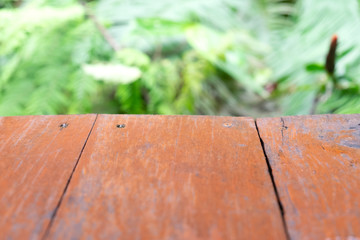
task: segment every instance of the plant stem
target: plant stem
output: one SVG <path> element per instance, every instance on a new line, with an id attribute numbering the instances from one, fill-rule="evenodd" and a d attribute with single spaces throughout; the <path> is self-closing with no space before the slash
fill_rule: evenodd
<path id="1" fill-rule="evenodd" d="M 114 38 L 110 35 L 103 25 L 100 24 L 100 23 L 94 14 L 91 13 L 85 1 L 80 1 L 81 4 L 84 8 L 86 14 L 92 21 L 103 37 L 106 41 L 112 48 L 115 52 L 118 52 L 121 48 L 117 43 Z"/>

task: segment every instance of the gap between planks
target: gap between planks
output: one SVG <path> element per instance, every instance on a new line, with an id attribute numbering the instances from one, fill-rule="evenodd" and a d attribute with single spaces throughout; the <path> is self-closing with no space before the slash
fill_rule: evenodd
<path id="1" fill-rule="evenodd" d="M 258 137 L 260 141 L 263 152 L 266 162 L 273 187 L 280 212 L 281 212 L 281 216 L 285 233 L 286 234 L 286 238 L 289 240 L 291 239 L 290 236 L 285 218 L 285 211 L 282 202 L 281 202 L 277 187 L 275 182 L 271 165 L 268 157 L 266 151 L 265 146 L 260 134 L 257 123 L 257 119 L 254 119 L 254 122 L 258 136 Z M 281 119 L 283 123 L 283 119 L 281 117 Z M 281 129 L 281 133 L 283 130 L 284 129 Z M 284 123 L 283 126 L 284 128 Z"/>
<path id="2" fill-rule="evenodd" d="M 76 162 L 68 180 L 66 184 L 63 192 L 58 202 L 57 206 L 56 206 L 52 215 L 49 223 L 47 227 L 46 228 L 44 235 L 41 239 L 43 240 L 47 238 L 48 235 L 52 225 L 54 221 L 59 208 L 60 208 L 62 201 L 70 184 L 72 177 L 75 171 L 83 152 L 90 136 L 94 127 L 99 114 L 96 114 L 96 116 L 88 135 L 81 150 L 78 158 Z"/>

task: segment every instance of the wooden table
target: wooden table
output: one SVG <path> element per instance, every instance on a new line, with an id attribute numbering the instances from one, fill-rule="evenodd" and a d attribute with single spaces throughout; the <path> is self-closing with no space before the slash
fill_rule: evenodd
<path id="1" fill-rule="evenodd" d="M 329 115 L 257 119 L 237 117 L 124 115 L 92 115 L 1 117 L 0 122 L 0 239 L 240 239 L 360 239 L 360 115 Z"/>

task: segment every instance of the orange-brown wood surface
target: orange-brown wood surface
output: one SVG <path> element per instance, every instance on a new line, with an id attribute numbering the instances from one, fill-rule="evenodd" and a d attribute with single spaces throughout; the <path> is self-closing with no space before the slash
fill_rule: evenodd
<path id="1" fill-rule="evenodd" d="M 265 149 L 268 158 L 272 168 L 273 174 L 279 195 L 284 208 L 286 223 L 291 239 L 360 239 L 360 115 L 324 115 L 320 116 L 292 117 L 258 119 L 257 124 Z"/>
<path id="2" fill-rule="evenodd" d="M 55 210 L 70 176 L 75 166 L 95 119 L 96 115 L 84 115 L 80 116 L 38 116 L 16 117 L 0 117 L 0 239 L 39 239 L 43 236 Z"/>
<path id="3" fill-rule="evenodd" d="M 120 115 L 99 115 L 75 172 L 47 237 L 51 239 L 285 239 L 285 233 L 280 212 L 261 146 L 253 120 L 249 118 L 187 116 L 148 116 Z"/>

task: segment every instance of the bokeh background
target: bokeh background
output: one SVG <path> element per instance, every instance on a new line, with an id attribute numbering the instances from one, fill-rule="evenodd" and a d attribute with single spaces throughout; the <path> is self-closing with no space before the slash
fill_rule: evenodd
<path id="1" fill-rule="evenodd" d="M 105 113 L 154 114 L 200 114 L 262 117 L 267 116 L 336 113 L 360 113 L 360 0 L 165 0 L 104 0 L 88 1 L 58 0 L 0 0 L 0 116 L 19 115 Z M 333 34 L 338 36 L 335 74 L 331 75 L 326 71 L 325 61 Z"/>

